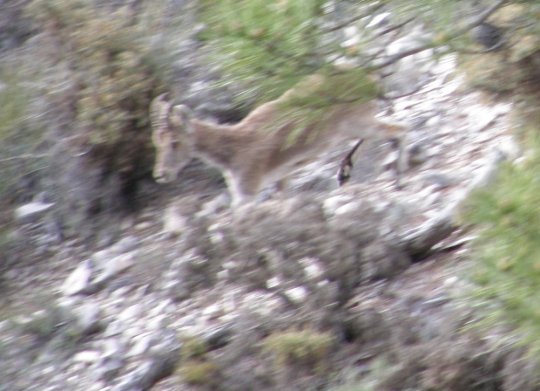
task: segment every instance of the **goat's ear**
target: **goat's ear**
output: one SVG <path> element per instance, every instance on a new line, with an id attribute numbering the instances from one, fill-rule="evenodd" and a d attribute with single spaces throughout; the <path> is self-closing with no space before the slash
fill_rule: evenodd
<path id="1" fill-rule="evenodd" d="M 154 98 L 151 102 L 150 107 L 154 107 L 158 106 L 160 107 L 172 104 L 169 101 L 169 93 L 167 92 L 165 93 L 163 93 Z"/>

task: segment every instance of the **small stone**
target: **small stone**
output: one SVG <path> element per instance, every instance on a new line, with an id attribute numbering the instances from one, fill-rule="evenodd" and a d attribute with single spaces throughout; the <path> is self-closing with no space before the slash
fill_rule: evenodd
<path id="1" fill-rule="evenodd" d="M 96 351 L 89 350 L 87 351 L 78 352 L 78 353 L 74 355 L 73 360 L 73 361 L 78 362 L 85 363 L 89 364 L 97 362 L 100 358 L 100 353 Z"/>
<path id="2" fill-rule="evenodd" d="M 31 202 L 21 206 L 15 209 L 15 218 L 22 222 L 29 222 L 39 218 L 43 215 L 43 213 L 50 209 L 55 203 Z"/>
<path id="3" fill-rule="evenodd" d="M 91 257 L 92 261 L 99 267 L 107 261 L 107 259 L 111 258 L 112 255 L 109 248 L 95 252 Z"/>
<path id="4" fill-rule="evenodd" d="M 425 181 L 433 185 L 435 190 L 441 190 L 457 184 L 458 180 L 442 173 L 430 173 L 424 176 Z"/>
<path id="5" fill-rule="evenodd" d="M 202 314 L 203 315 L 209 318 L 217 318 L 222 312 L 222 310 L 221 305 L 217 304 L 213 304 L 203 309 Z"/>
<path id="6" fill-rule="evenodd" d="M 289 298 L 292 301 L 298 304 L 299 304 L 305 301 L 307 297 L 308 293 L 306 288 L 299 286 L 301 287 L 297 287 L 286 290 L 285 293 Z"/>
<path id="7" fill-rule="evenodd" d="M 89 260 L 85 260 L 71 273 L 65 281 L 61 289 L 65 295 L 74 295 L 83 291 L 87 288 L 89 284 L 92 271 L 92 262 Z"/>
<path id="8" fill-rule="evenodd" d="M 100 310 L 99 306 L 94 303 L 85 303 L 84 305 L 74 311 L 76 318 L 76 324 L 78 331 L 80 335 L 88 335 L 97 332 L 101 327 L 100 320 L 101 322 Z"/>
<path id="9" fill-rule="evenodd" d="M 137 339 L 128 353 L 128 356 L 138 356 L 148 351 L 153 341 L 153 339 L 151 335 L 143 335 Z"/>
<path id="10" fill-rule="evenodd" d="M 369 28 L 378 27 L 386 24 L 391 16 L 391 13 L 387 12 L 384 12 L 374 16 L 370 21 L 366 27 Z"/>
<path id="11" fill-rule="evenodd" d="M 230 343 L 233 337 L 233 330 L 231 326 L 221 326 L 214 329 L 208 330 L 205 331 L 203 337 L 207 345 L 209 350 L 213 350 L 222 348 Z"/>
<path id="12" fill-rule="evenodd" d="M 322 277 L 324 272 L 322 268 L 318 263 L 316 259 L 312 258 L 305 258 L 300 261 L 304 269 L 306 276 L 311 279 L 318 279 Z"/>
<path id="13" fill-rule="evenodd" d="M 171 237 L 179 235 L 185 231 L 187 227 L 187 222 L 185 217 L 181 213 L 179 209 L 176 205 L 168 207 L 163 217 L 163 232 Z"/>
<path id="14" fill-rule="evenodd" d="M 132 371 L 123 376 L 121 380 L 112 390 L 117 391 L 147 390 L 151 389 L 153 385 L 163 378 L 172 374 L 180 358 L 180 349 L 181 345 L 176 336 L 176 331 L 170 330 L 162 330 L 152 338 L 159 343 L 152 347 L 149 353 L 151 357 L 138 366 Z"/>
<path id="15" fill-rule="evenodd" d="M 334 211 L 335 216 L 345 215 L 358 210 L 360 207 L 360 203 L 356 201 L 354 201 L 340 206 Z"/>
<path id="16" fill-rule="evenodd" d="M 138 247 L 139 243 L 139 241 L 136 237 L 132 236 L 127 236 L 116 243 L 112 246 L 111 247 L 111 251 L 115 253 L 116 254 L 120 254 L 129 252 L 134 250 Z"/>
<path id="17" fill-rule="evenodd" d="M 151 319 L 147 324 L 147 328 L 150 330 L 156 330 L 163 329 L 168 322 L 167 321 L 167 316 L 165 315 L 160 315 L 162 316 L 157 316 Z"/>
<path id="18" fill-rule="evenodd" d="M 138 303 L 135 304 L 130 306 L 126 308 L 119 314 L 118 313 L 117 319 L 124 322 L 129 322 L 134 321 L 142 315 L 143 311 L 142 306 Z"/>
<path id="19" fill-rule="evenodd" d="M 118 374 L 123 367 L 124 363 L 123 359 L 119 357 L 106 357 L 100 362 L 98 367 L 96 370 L 98 379 L 101 379 L 109 381 L 114 379 Z"/>
<path id="20" fill-rule="evenodd" d="M 138 231 L 143 231 L 152 227 L 154 225 L 150 222 L 143 222 L 136 224 L 134 228 Z"/>
<path id="21" fill-rule="evenodd" d="M 121 342 L 116 338 L 109 338 L 103 341 L 103 351 L 102 356 L 104 357 L 108 357 L 119 356 L 123 355 L 125 349 L 124 348 Z"/>
<path id="22" fill-rule="evenodd" d="M 96 280 L 96 283 L 106 280 L 116 275 L 134 265 L 134 257 L 133 253 L 128 253 L 119 255 L 107 261 L 101 274 Z"/>
<path id="23" fill-rule="evenodd" d="M 266 287 L 267 289 L 271 289 L 279 287 L 281 283 L 279 277 L 275 276 L 266 281 Z"/>
<path id="24" fill-rule="evenodd" d="M 355 200 L 351 196 L 347 195 L 338 194 L 338 195 L 331 196 L 325 199 L 323 203 L 323 211 L 327 217 L 335 215 L 338 208 L 344 205 L 349 203 Z"/>
<path id="25" fill-rule="evenodd" d="M 497 145 L 497 149 L 503 154 L 506 159 L 510 161 L 514 161 L 519 158 L 523 154 L 519 145 L 516 141 L 514 137 L 510 136 L 501 137 L 499 142 Z"/>
<path id="26" fill-rule="evenodd" d="M 214 216 L 221 211 L 225 210 L 229 206 L 230 202 L 228 194 L 222 194 L 205 203 L 201 209 L 201 210 L 196 213 L 196 217 L 199 218 Z"/>
<path id="27" fill-rule="evenodd" d="M 409 167 L 415 167 L 420 165 L 424 163 L 428 160 L 427 148 L 420 142 L 411 146 L 408 151 L 408 163 Z"/>
<path id="28" fill-rule="evenodd" d="M 475 133 L 482 132 L 490 127 L 498 117 L 498 112 L 484 108 L 480 109 L 476 108 L 469 113 L 469 117 L 472 124 L 472 132 Z"/>

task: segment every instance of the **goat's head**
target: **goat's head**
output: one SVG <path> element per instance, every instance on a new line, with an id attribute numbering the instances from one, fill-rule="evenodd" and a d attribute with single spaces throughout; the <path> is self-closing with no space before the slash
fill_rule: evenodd
<path id="1" fill-rule="evenodd" d="M 192 143 L 191 139 L 192 127 L 190 120 L 191 112 L 187 106 L 181 105 L 174 106 L 167 98 L 167 94 L 161 94 L 152 101 L 150 108 L 150 115 L 152 127 L 152 139 L 156 152 L 156 158 L 153 172 L 153 176 L 158 183 L 167 183 L 176 179 L 180 171 L 188 164 L 192 157 Z"/>

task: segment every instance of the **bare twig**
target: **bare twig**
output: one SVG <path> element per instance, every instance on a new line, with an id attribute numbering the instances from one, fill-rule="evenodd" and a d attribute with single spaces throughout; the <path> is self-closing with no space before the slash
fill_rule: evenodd
<path id="1" fill-rule="evenodd" d="M 396 95 L 388 95 L 384 94 L 380 95 L 380 98 L 386 100 L 393 100 L 398 99 L 412 95 L 416 93 L 421 90 L 424 86 L 424 84 L 419 84 L 418 86 L 411 90 L 405 93 Z"/>
<path id="2" fill-rule="evenodd" d="M 351 24 L 366 17 L 371 15 L 379 9 L 384 5 L 383 3 L 379 3 L 374 6 L 363 13 L 350 18 L 346 20 L 345 21 L 333 26 L 322 30 L 322 34 L 334 32 L 346 27 Z"/>
<path id="3" fill-rule="evenodd" d="M 452 47 L 452 50 L 463 54 L 484 54 L 493 52 L 497 51 L 503 47 L 504 45 L 505 47 L 505 43 L 504 41 L 500 41 L 500 42 L 493 46 L 485 49 L 474 49 L 462 48 Z"/>
<path id="4" fill-rule="evenodd" d="M 472 21 L 468 23 L 463 27 L 459 29 L 453 34 L 449 36 L 449 40 L 454 39 L 466 33 L 476 26 L 482 23 L 507 2 L 509 0 L 499 0 L 494 4 L 483 12 L 476 18 Z M 419 53 L 426 50 L 432 49 L 435 45 L 432 41 L 428 43 L 399 53 L 392 56 L 387 60 L 375 66 L 374 69 L 378 69 L 386 67 L 395 63 L 403 58 Z"/>
<path id="5" fill-rule="evenodd" d="M 51 156 L 48 154 L 21 154 L 23 155 L 14 156 L 6 158 L 0 159 L 0 163 L 3 163 L 17 160 L 30 159 L 39 159 Z"/>
<path id="6" fill-rule="evenodd" d="M 396 30 L 398 30 L 402 28 L 415 19 L 415 17 L 411 17 L 400 23 L 399 24 L 390 26 L 385 29 L 384 29 L 376 34 L 377 37 L 380 37 Z"/>

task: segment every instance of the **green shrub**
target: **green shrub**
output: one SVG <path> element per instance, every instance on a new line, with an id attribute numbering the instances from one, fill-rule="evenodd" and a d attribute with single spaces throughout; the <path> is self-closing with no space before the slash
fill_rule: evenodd
<path id="1" fill-rule="evenodd" d="M 188 336 L 183 339 L 183 345 L 181 351 L 181 355 L 180 364 L 177 371 L 183 381 L 190 385 L 207 386 L 211 386 L 216 384 L 217 378 L 219 372 L 217 364 L 208 357 L 208 347 L 207 343 L 203 338 L 196 336 Z"/>
<path id="2" fill-rule="evenodd" d="M 208 351 L 208 347 L 206 341 L 200 337 L 193 336 L 187 337 L 184 340 L 181 352 L 181 359 L 182 361 L 203 359 L 206 355 Z"/>
<path id="3" fill-rule="evenodd" d="M 334 339 L 329 333 L 319 332 L 307 329 L 306 330 L 277 332 L 269 336 L 263 343 L 263 350 L 273 354 L 277 367 L 282 368 L 289 365 L 294 365 L 309 366 L 313 365 L 319 368 L 323 367 L 323 360 L 329 355 Z"/>
<path id="4" fill-rule="evenodd" d="M 184 363 L 178 368 L 178 372 L 182 378 L 185 383 L 192 385 L 198 385 L 198 386 L 215 384 L 216 380 L 216 376 L 218 372 L 217 365 L 210 361 L 203 361 L 191 360 Z"/>
<path id="5" fill-rule="evenodd" d="M 463 221 L 477 225 L 479 229 L 479 236 L 475 243 L 475 249 L 471 265 L 467 269 L 467 275 L 475 285 L 473 296 L 483 318 L 481 324 L 492 326 L 501 322 L 514 327 L 518 332 L 518 337 L 540 360 L 540 312 L 537 304 L 540 299 L 540 232 L 540 181 L 538 174 L 540 167 L 540 141 L 537 136 L 540 129 L 533 127 L 525 133 L 529 150 L 527 160 L 521 165 L 504 164 L 496 182 L 487 188 L 476 192 L 463 210 Z"/>
<path id="6" fill-rule="evenodd" d="M 31 94 L 23 79 L 24 75 L 17 72 L 15 65 L 7 62 L 0 64 L 0 123 L 0 172 L 2 172 L 2 181 L 0 181 L 0 200 L 12 202 L 24 198 L 19 191 L 19 186 L 23 180 L 31 181 L 31 177 L 45 167 L 43 154 L 37 150 L 42 140 L 42 130 L 32 126 L 29 120 L 29 102 Z"/>
<path id="7" fill-rule="evenodd" d="M 35 0 L 27 7 L 27 13 L 31 16 L 42 33 L 40 37 L 42 57 L 47 57 L 50 66 L 43 74 L 46 92 L 45 99 L 49 99 L 48 109 L 69 116 L 67 127 L 87 145 L 92 146 L 99 164 L 105 165 L 108 171 L 121 173 L 125 176 L 140 176 L 140 170 L 150 170 L 152 152 L 149 137 L 148 106 L 151 99 L 164 89 L 164 72 L 156 61 L 155 52 L 144 37 L 150 32 L 144 31 L 128 8 L 111 9 L 98 7 L 89 1 Z M 61 88 L 65 79 L 71 82 L 71 88 Z M 55 83 L 50 73 L 58 72 Z"/>
<path id="8" fill-rule="evenodd" d="M 208 41 L 214 49 L 215 61 L 221 63 L 227 75 L 227 83 L 234 85 L 240 83 L 244 88 L 239 99 L 266 101 L 274 98 L 293 85 L 304 75 L 312 73 L 322 66 L 322 56 L 317 48 L 320 44 L 316 29 L 316 21 L 322 15 L 324 1 L 320 0 L 275 1 L 271 2 L 263 0 L 242 0 L 233 2 L 226 0 L 202 0 L 200 8 L 201 19 L 206 23 L 207 28 L 202 35 L 203 39 Z"/>
<path id="9" fill-rule="evenodd" d="M 4 69 L 0 69 L 0 97 L 0 105 L 2 109 L 0 112 L 0 141 L 4 142 L 12 136 L 18 128 L 22 127 L 28 101 L 28 91 L 21 86 L 16 74 L 12 70 Z"/>
<path id="10" fill-rule="evenodd" d="M 540 58 L 539 7 L 535 2 L 511 2 L 496 13 L 493 18 L 496 24 L 507 29 L 508 44 L 501 53 L 495 53 L 484 56 L 474 56 L 467 58 L 463 65 L 471 84 L 499 94 L 504 93 L 519 104 L 519 122 L 523 124 L 516 134 L 527 151 L 522 162 L 518 165 L 509 163 L 503 164 L 496 181 L 487 188 L 475 192 L 463 211 L 463 220 L 476 226 L 479 231 L 470 265 L 467 269 L 467 276 L 473 283 L 472 300 L 479 310 L 480 321 L 475 324 L 487 327 L 503 324 L 516 329 L 516 336 L 540 361 L 540 312 L 535 304 L 540 297 L 540 261 L 537 255 L 540 250 L 540 181 L 537 173 L 540 168 L 540 146 L 539 129 L 540 117 L 537 110 L 539 98 L 540 75 L 537 64 Z M 505 74 L 505 83 L 493 84 L 494 76 Z"/>

